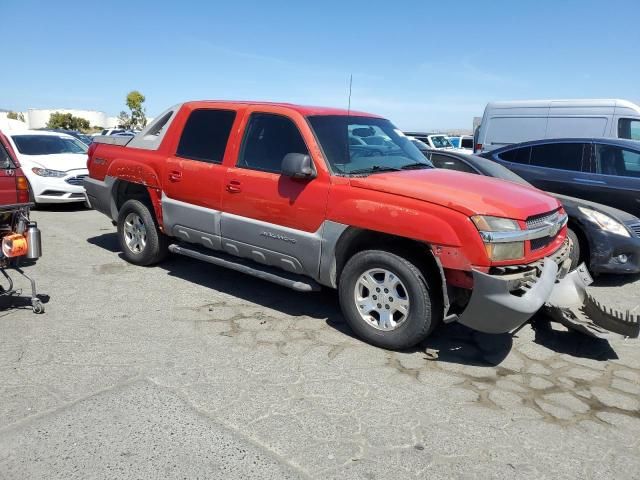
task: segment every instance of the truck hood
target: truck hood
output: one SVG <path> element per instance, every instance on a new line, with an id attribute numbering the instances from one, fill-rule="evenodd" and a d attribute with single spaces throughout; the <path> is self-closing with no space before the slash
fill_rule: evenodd
<path id="1" fill-rule="evenodd" d="M 469 216 L 480 214 L 509 218 L 524 221 L 530 216 L 544 213 L 560 208 L 560 203 L 555 198 L 537 189 L 480 175 L 437 169 L 427 169 L 375 174 L 360 178 L 350 178 L 350 182 L 353 187 L 383 192 L 415 199 L 447 207 Z"/>
<path id="2" fill-rule="evenodd" d="M 33 166 L 39 166 L 47 169 L 63 171 L 67 171 L 87 168 L 87 154 L 76 154 L 66 153 L 64 154 L 34 155 L 21 155 L 21 162 L 30 168 Z M 29 165 L 29 163 L 33 163 L 35 165 Z"/>

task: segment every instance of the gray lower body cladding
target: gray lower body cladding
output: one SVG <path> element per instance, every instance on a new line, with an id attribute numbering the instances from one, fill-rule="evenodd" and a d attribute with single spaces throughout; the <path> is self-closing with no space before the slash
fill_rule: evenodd
<path id="1" fill-rule="evenodd" d="M 86 191 L 87 197 L 91 207 L 92 208 L 106 215 L 115 221 L 117 218 L 117 211 L 113 197 L 113 188 L 117 179 L 110 177 L 106 177 L 104 181 L 99 180 L 86 176 L 83 181 L 83 185 Z"/>

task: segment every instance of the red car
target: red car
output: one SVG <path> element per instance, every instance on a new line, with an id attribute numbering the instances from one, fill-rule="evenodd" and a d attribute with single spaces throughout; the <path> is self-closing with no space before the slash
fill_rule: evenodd
<path id="1" fill-rule="evenodd" d="M 8 269 L 13 269 L 30 281 L 31 287 L 31 305 L 34 313 L 44 313 L 44 305 L 37 295 L 35 281 L 24 273 L 20 266 L 20 261 L 26 258 L 33 261 L 41 256 L 41 235 L 36 223 L 29 220 L 31 204 L 30 197 L 29 184 L 21 168 L 14 151 L 4 134 L 0 131 L 0 271 L 8 284 L 0 287 L 0 296 L 11 296 L 18 293 L 13 287 L 13 281 L 7 272 Z"/>
<path id="2" fill-rule="evenodd" d="M 316 290 L 323 286 L 338 289 L 342 311 L 353 330 L 368 342 L 387 348 L 405 348 L 420 342 L 442 321 L 458 321 L 482 332 L 503 333 L 522 325 L 549 300 L 559 279 L 583 297 L 588 274 L 568 274 L 570 244 L 566 237 L 567 217 L 558 200 L 535 189 L 477 175 L 434 169 L 416 147 L 390 121 L 374 115 L 337 109 L 268 103 L 200 101 L 173 106 L 132 139 L 98 136 L 89 149 L 89 176 L 84 183 L 91 206 L 116 221 L 123 254 L 133 264 L 148 265 L 161 261 L 169 251 L 241 271 L 302 291 Z"/>

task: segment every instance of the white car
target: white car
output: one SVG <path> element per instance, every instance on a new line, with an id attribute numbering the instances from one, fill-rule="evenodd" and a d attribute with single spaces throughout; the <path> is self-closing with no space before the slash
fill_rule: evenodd
<path id="1" fill-rule="evenodd" d="M 474 146 L 473 141 L 473 136 L 464 135 L 462 136 L 452 136 L 448 137 L 453 146 L 457 149 L 458 152 L 463 153 L 472 154 Z"/>
<path id="2" fill-rule="evenodd" d="M 71 136 L 66 134 L 36 130 L 14 131 L 10 130 L 5 133 L 17 155 L 25 175 L 29 182 L 35 204 L 55 203 L 86 202 L 85 190 L 82 185 L 84 177 L 89 174 L 86 166 L 87 158 L 87 145 Z"/>

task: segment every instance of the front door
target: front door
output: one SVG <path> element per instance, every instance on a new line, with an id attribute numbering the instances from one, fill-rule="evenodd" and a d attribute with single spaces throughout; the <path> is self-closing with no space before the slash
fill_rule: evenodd
<path id="1" fill-rule="evenodd" d="M 220 218 L 221 196 L 225 170 L 222 164 L 231 130 L 236 118 L 237 112 L 233 110 L 197 108 L 186 114 L 186 118 L 178 119 L 184 121 L 184 127 L 174 154 L 166 160 L 163 183 L 165 195 L 162 200 L 163 214 L 163 222 L 167 232 L 180 239 L 215 249 L 220 249 Z"/>
<path id="2" fill-rule="evenodd" d="M 626 211 L 640 217 L 640 149 L 635 149 L 608 144 L 595 143 L 594 147 L 595 153 L 596 174 L 592 175 L 593 179 L 592 192 L 590 200 L 617 208 Z"/>
<path id="3" fill-rule="evenodd" d="M 317 176 L 310 179 L 295 179 L 281 174 L 281 164 L 285 154 L 296 153 L 310 155 L 308 145 L 313 143 L 311 131 L 302 118 L 295 120 L 275 113 L 253 112 L 248 117 L 241 146 L 236 163 L 230 166 L 225 177 L 225 184 L 222 194 L 222 207 L 223 213 L 221 222 L 223 249 L 232 254 L 253 259 L 258 262 L 313 277 L 317 277 L 320 259 L 322 226 L 324 221 L 329 188 L 329 176 L 325 169 L 318 167 L 319 158 L 312 158 Z"/>

